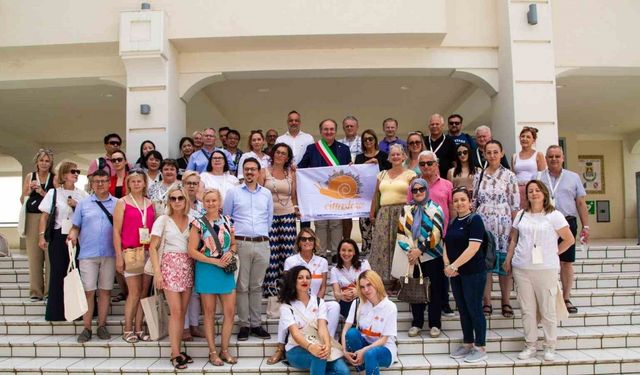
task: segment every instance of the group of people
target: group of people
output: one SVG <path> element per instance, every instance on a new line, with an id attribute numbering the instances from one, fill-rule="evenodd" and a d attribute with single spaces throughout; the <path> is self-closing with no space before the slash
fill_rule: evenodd
<path id="1" fill-rule="evenodd" d="M 562 148 L 551 145 L 544 155 L 534 149 L 537 129 L 525 126 L 520 133 L 521 151 L 512 156 L 511 169 L 500 142 L 492 138 L 490 127 L 480 126 L 473 137 L 462 132 L 462 115 L 448 116 L 448 134 L 444 134 L 444 118 L 436 113 L 429 118 L 428 132 L 410 132 L 405 142 L 397 136 L 398 121 L 389 117 L 382 122 L 383 139 L 371 128 L 359 133 L 357 117 L 347 116 L 342 122 L 345 138 L 336 140 L 338 123 L 330 118 L 319 122 L 320 140 L 302 131 L 301 114 L 292 110 L 287 116 L 288 131 L 280 137 L 274 129 L 250 132 L 247 152 L 239 151 L 240 132 L 227 128 L 208 128 L 180 140 L 181 159 L 164 158 L 151 141 L 142 142 L 136 164 L 129 163 L 118 134 L 104 136 L 105 155 L 93 161 L 88 170 L 91 194 L 75 187 L 80 171 L 74 162 L 62 162 L 54 175 L 52 152 L 41 149 L 34 158 L 35 171 L 25 176 L 23 191 L 32 302 L 47 298 L 46 320 L 64 320 L 63 280 L 70 260 L 67 245 L 77 245 L 77 259 L 89 307 L 78 342 L 92 340 L 92 319 L 97 300 L 97 337 L 107 339 L 106 319 L 115 279 L 122 292 L 113 301 L 125 300 L 124 340 L 130 343 L 149 340 L 140 303 L 152 289 L 163 290 L 171 311 L 169 326 L 172 365 L 183 370 L 193 359 L 180 349 L 182 342 L 205 336 L 209 347 L 209 360 L 215 366 L 238 361 L 228 352 L 235 314 L 238 318 L 237 341 L 247 340 L 250 335 L 265 339 L 272 337 L 262 326 L 262 298 L 273 298 L 276 305 L 273 315 L 279 316 L 278 347 L 267 363 L 272 364 L 286 358 L 290 365 L 316 373 L 349 373 L 347 363 L 371 375 L 396 361 L 397 307 L 388 297 L 400 287 L 391 274 L 395 251 L 403 251 L 412 277 L 424 275 L 430 279 L 430 303 L 411 304 L 412 321 L 408 336 L 417 336 L 423 328 L 426 310 L 430 337 L 440 336 L 442 315 L 453 316 L 448 289 L 452 290 L 464 334 L 463 345 L 450 355 L 472 363 L 486 359 L 486 317 L 493 312 L 491 298 L 492 274 L 497 274 L 501 289 L 501 314 L 508 318 L 514 315 L 508 298 L 515 278 L 527 344 L 520 356 L 523 360 L 535 354 L 538 320 L 542 321 L 545 338 L 545 360 L 553 360 L 557 321 L 553 301 L 560 292 L 570 313 L 578 312 L 570 301 L 578 215 L 582 224 L 580 239 L 587 242 L 589 231 L 584 189 L 577 174 L 564 169 Z M 359 219 L 362 247 L 351 239 L 352 220 L 325 220 L 297 225 L 300 214 L 296 193 L 296 169 L 352 164 L 373 163 L 380 167 L 369 217 Z M 484 249 L 490 235 L 495 240 L 496 260 L 494 269 L 487 269 Z M 215 344 L 215 311 L 219 299 L 223 318 L 219 353 Z M 344 321 L 340 344 L 335 340 L 341 316 Z M 556 284 L 558 269 L 561 273 L 562 289 Z M 204 333 L 198 328 L 202 312 Z M 215 147 L 218 135 L 223 147 Z"/>

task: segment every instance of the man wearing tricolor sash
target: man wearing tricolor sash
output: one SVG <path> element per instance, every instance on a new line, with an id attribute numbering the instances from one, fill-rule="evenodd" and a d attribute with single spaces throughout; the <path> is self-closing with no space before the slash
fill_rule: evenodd
<path id="1" fill-rule="evenodd" d="M 308 145 L 302 159 L 298 164 L 298 168 L 308 168 L 347 165 L 351 162 L 351 156 L 349 147 L 335 140 L 336 136 L 337 123 L 333 119 L 322 120 L 319 126 L 321 134 L 321 138 L 318 142 Z M 327 254 L 328 260 L 331 263 L 331 255 L 336 251 L 338 244 L 342 238 L 342 220 L 320 220 L 315 222 L 316 234 L 322 246 L 331 254 Z"/>

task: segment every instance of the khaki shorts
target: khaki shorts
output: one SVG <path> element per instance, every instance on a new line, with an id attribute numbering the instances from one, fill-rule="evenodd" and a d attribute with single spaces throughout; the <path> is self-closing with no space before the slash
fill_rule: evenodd
<path id="1" fill-rule="evenodd" d="M 79 269 L 83 286 L 85 291 L 93 291 L 97 289 L 104 290 L 112 290 L 114 286 L 115 271 L 115 257 L 92 257 L 94 258 L 80 259 L 79 262 Z"/>

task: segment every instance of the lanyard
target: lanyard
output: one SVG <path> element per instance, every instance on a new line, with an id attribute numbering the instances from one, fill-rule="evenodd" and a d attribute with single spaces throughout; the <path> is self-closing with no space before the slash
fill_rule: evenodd
<path id="1" fill-rule="evenodd" d="M 37 182 L 40 187 L 42 184 L 39 178 L 39 173 L 37 172 L 35 172 Z M 45 184 L 48 183 L 50 177 L 50 173 L 48 173 L 46 178 L 45 180 Z M 46 184 L 45 187 L 46 189 Z"/>
<path id="2" fill-rule="evenodd" d="M 481 168 L 484 169 L 485 169 L 488 163 L 485 159 L 484 164 L 481 157 L 479 148 L 477 148 L 476 151 L 478 163 L 479 163 Z"/>
<path id="3" fill-rule="evenodd" d="M 547 177 L 549 182 L 549 186 L 551 193 L 552 199 L 556 200 L 555 199 L 555 193 L 563 176 L 563 170 L 561 170 L 560 174 L 556 181 L 555 185 L 554 186 L 551 180 L 551 176 L 549 171 L 547 168 Z"/>
<path id="4" fill-rule="evenodd" d="M 443 145 L 445 141 L 446 137 L 446 135 L 443 135 L 443 137 L 442 141 L 438 147 L 437 147 L 434 152 L 431 142 L 431 136 L 428 137 L 429 148 L 430 150 L 431 151 L 437 154 L 437 153 L 439 150 Z"/>
<path id="5" fill-rule="evenodd" d="M 143 197 L 143 201 L 144 209 L 143 211 L 138 205 L 136 201 L 130 193 L 129 195 L 130 197 L 138 211 L 141 213 L 142 217 L 142 223 L 144 228 L 146 228 L 146 215 L 147 209 L 146 198 Z"/>

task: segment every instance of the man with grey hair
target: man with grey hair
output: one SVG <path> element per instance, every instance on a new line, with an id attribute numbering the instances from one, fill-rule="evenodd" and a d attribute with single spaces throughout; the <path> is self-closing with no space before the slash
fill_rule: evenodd
<path id="1" fill-rule="evenodd" d="M 453 164 L 456 158 L 456 145 L 452 137 L 448 137 L 443 133 L 444 119 L 442 115 L 436 113 L 430 116 L 428 125 L 429 135 L 424 137 L 424 140 L 427 150 L 431 151 L 436 154 L 439 161 L 439 175 L 446 178 L 448 170 L 453 167 Z"/>
<path id="2" fill-rule="evenodd" d="M 475 136 L 477 145 L 477 149 L 472 154 L 472 159 L 474 166 L 483 169 L 487 167 L 487 162 L 484 156 L 484 150 L 487 143 L 493 139 L 492 137 L 491 130 L 488 126 L 482 125 L 475 129 Z M 510 169 L 507 158 L 504 154 L 501 160 L 501 165 L 508 169 Z"/>
<path id="3" fill-rule="evenodd" d="M 359 126 L 356 116 L 349 115 L 344 118 L 342 122 L 343 130 L 345 134 L 345 138 L 338 140 L 342 143 L 348 146 L 350 150 L 352 162 L 353 160 L 354 162 L 356 155 L 362 153 L 362 147 L 361 138 L 358 134 L 358 130 Z"/>

